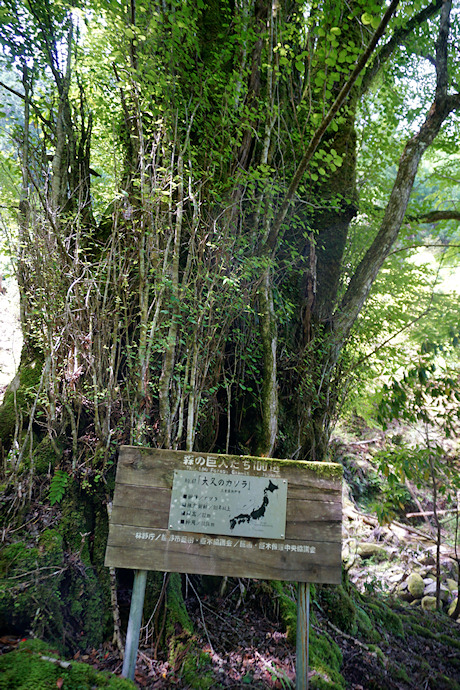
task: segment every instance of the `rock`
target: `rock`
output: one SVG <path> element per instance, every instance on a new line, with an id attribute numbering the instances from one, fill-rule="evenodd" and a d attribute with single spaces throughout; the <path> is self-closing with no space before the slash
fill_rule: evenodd
<path id="1" fill-rule="evenodd" d="M 436 562 L 434 557 L 430 554 L 426 554 L 420 558 L 419 562 L 424 565 L 435 565 Z"/>
<path id="2" fill-rule="evenodd" d="M 407 579 L 403 580 L 405 581 L 400 582 L 398 586 L 397 587 L 397 594 L 398 596 L 402 601 L 411 602 L 413 601 L 413 597 L 410 593 L 407 588 Z"/>
<path id="3" fill-rule="evenodd" d="M 436 596 L 436 581 L 430 581 L 430 583 L 425 586 L 424 595 L 429 596 Z M 449 598 L 449 591 L 442 583 L 441 585 L 440 594 L 440 598 L 442 602 L 447 602 Z"/>
<path id="4" fill-rule="evenodd" d="M 448 609 L 448 615 L 451 616 L 455 610 L 457 604 L 458 598 L 455 598 L 450 605 Z"/>
<path id="5" fill-rule="evenodd" d="M 458 592 L 458 582 L 454 580 L 451 578 L 447 578 L 445 583 L 450 593 Z"/>
<path id="6" fill-rule="evenodd" d="M 407 579 L 407 587 L 411 595 L 416 599 L 420 599 L 423 597 L 424 593 L 425 586 L 422 577 L 417 573 L 411 573 Z"/>
<path id="7" fill-rule="evenodd" d="M 374 543 L 366 542 L 360 542 L 357 546 L 357 553 L 362 559 L 373 557 L 379 560 L 385 560 L 389 557 L 385 548 Z"/>
<path id="8" fill-rule="evenodd" d="M 421 601 L 421 606 L 424 611 L 436 611 L 436 597 L 434 596 L 424 596 Z"/>

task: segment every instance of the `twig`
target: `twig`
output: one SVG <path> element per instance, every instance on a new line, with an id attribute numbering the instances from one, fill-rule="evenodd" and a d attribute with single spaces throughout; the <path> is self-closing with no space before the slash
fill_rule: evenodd
<path id="1" fill-rule="evenodd" d="M 328 620 L 325 619 L 326 624 L 335 632 L 346 639 L 351 641 L 358 646 L 368 651 L 372 656 L 377 657 L 376 652 L 372 651 L 370 647 L 366 644 L 362 642 L 354 637 L 342 631 Z M 316 626 L 311 626 L 318 632 L 322 631 Z"/>
<path id="2" fill-rule="evenodd" d="M 212 653 L 214 653 L 214 649 L 209 636 L 204 616 L 202 604 L 201 600 L 196 591 L 188 575 L 186 575 L 186 580 L 187 578 L 188 583 L 194 592 L 199 604 L 202 622 L 204 627 L 204 629 L 208 642 L 210 648 Z"/>
<path id="3" fill-rule="evenodd" d="M 365 445 L 379 441 L 381 439 L 378 437 L 376 437 L 371 439 L 359 441 L 353 441 L 352 440 L 351 445 Z"/>
<path id="4" fill-rule="evenodd" d="M 40 659 L 57 665 L 64 669 L 67 669 L 71 667 L 71 662 L 61 660 L 56 658 L 45 656 L 40 656 Z"/>
<path id="5" fill-rule="evenodd" d="M 405 517 L 408 518 L 419 517 L 423 517 L 427 516 L 434 515 L 434 511 L 422 511 L 424 512 L 419 512 L 407 513 Z M 439 510 L 438 509 L 437 514 L 444 514 L 457 513 L 458 509 L 456 508 L 454 509 L 443 510 Z"/>
<path id="6" fill-rule="evenodd" d="M 11 580 L 17 579 L 31 575 L 35 574 L 43 570 L 49 570 L 54 568 L 56 566 L 43 566 L 43 567 L 17 575 L 13 576 L 6 576 L 6 579 Z M 67 569 L 67 565 L 66 567 L 60 569 L 46 576 L 46 579 L 53 576 L 61 573 Z M 44 577 L 40 579 L 45 579 Z"/>

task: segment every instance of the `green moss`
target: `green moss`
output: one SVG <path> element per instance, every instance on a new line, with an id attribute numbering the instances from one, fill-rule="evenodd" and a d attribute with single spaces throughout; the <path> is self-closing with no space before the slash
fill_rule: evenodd
<path id="1" fill-rule="evenodd" d="M 287 634 L 287 639 L 291 644 L 295 644 L 296 638 L 297 614 L 297 604 L 285 591 L 283 582 L 277 581 L 273 581 L 271 584 L 276 596 L 279 606 L 280 615 L 285 627 Z"/>
<path id="2" fill-rule="evenodd" d="M 63 650 L 74 651 L 91 647 L 98 647 L 109 633 L 110 615 L 110 595 L 108 583 L 105 592 L 93 566 L 90 537 L 94 528 L 94 510 L 90 511 L 74 483 L 70 482 L 62 503 L 62 519 L 54 529 L 46 529 L 30 544 L 31 534 L 22 535 L 17 531 L 18 542 L 4 547 L 0 556 L 0 624 L 6 629 L 15 629 L 23 634 L 31 630 L 35 636 L 46 639 Z"/>
<path id="3" fill-rule="evenodd" d="M 27 421 L 28 411 L 33 401 L 40 381 L 42 370 L 42 361 L 39 359 L 29 362 L 21 362 L 18 372 L 9 386 L 4 396 L 2 405 L 0 407 L 0 436 L 4 448 L 8 451 L 14 436 L 17 416 L 17 411 L 21 414 L 23 426 Z"/>
<path id="4" fill-rule="evenodd" d="M 64 667 L 45 658 L 58 658 L 55 650 L 51 648 L 39 640 L 31 640 L 20 643 L 18 649 L 0 657 L 0 690 L 47 690 L 58 687 L 58 679 L 62 678 L 62 690 L 85 690 L 89 688 L 106 688 L 110 690 L 129 690 L 137 687 L 130 681 L 119 678 L 106 672 L 98 672 L 89 665 L 72 661 L 68 667 Z"/>
<path id="5" fill-rule="evenodd" d="M 63 538 L 59 531 L 55 529 L 46 529 L 40 536 L 38 542 L 39 551 L 48 554 L 49 556 L 61 558 L 63 550 Z"/>
<path id="6" fill-rule="evenodd" d="M 229 456 L 229 458 L 236 458 L 240 460 L 257 461 L 261 460 L 269 465 L 295 467 L 313 472 L 325 479 L 341 480 L 343 475 L 343 468 L 341 464 L 328 462 L 313 462 L 300 460 L 282 459 L 261 457 L 249 455 Z M 151 448 L 139 446 L 135 449 L 141 454 L 148 454 L 152 452 Z"/>
<path id="7" fill-rule="evenodd" d="M 356 607 L 351 597 L 342 585 L 335 586 L 333 585 L 326 585 L 321 589 L 320 596 L 321 604 L 325 614 L 330 621 L 343 632 L 350 633 L 355 629 L 357 612 Z"/>
<path id="8" fill-rule="evenodd" d="M 62 542 L 54 530 L 47 530 L 38 548 L 19 542 L 5 546 L 0 557 L 0 624 L 7 629 L 15 628 L 21 630 L 31 629 L 39 636 L 46 635 L 52 638 L 56 636 L 60 639 L 63 621 L 61 608 L 60 587 L 63 577 L 63 561 Z"/>
<path id="9" fill-rule="evenodd" d="M 340 690 L 345 688 L 345 682 L 340 673 L 340 669 L 342 662 L 342 655 L 338 646 L 332 638 L 326 633 L 319 636 L 313 629 L 310 634 L 310 666 L 318 675 L 314 676 L 310 684 L 311 689 L 319 689 Z"/>
<path id="10" fill-rule="evenodd" d="M 51 472 L 62 457 L 63 449 L 59 442 L 55 440 L 55 446 L 59 452 L 58 456 L 52 444 L 50 439 L 47 435 L 39 444 L 34 452 L 34 457 L 35 471 L 37 475 L 46 475 L 51 469 Z"/>
<path id="11" fill-rule="evenodd" d="M 432 632 L 426 628 L 416 623 L 412 623 L 411 626 L 412 632 L 428 639 L 436 639 L 436 634 Z"/>
<path id="12" fill-rule="evenodd" d="M 458 649 L 460 649 L 460 640 L 455 639 L 446 634 L 443 633 L 436 636 L 437 639 L 441 642 L 448 645 Z"/>
<path id="13" fill-rule="evenodd" d="M 182 677 L 183 681 L 188 687 L 200 690 L 208 690 L 215 685 L 215 679 L 210 668 L 211 662 L 209 655 L 203 652 L 199 652 L 195 654 L 188 653 L 185 659 L 182 670 Z"/>
<path id="14" fill-rule="evenodd" d="M 403 666 L 397 665 L 390 662 L 388 665 L 388 673 L 390 677 L 404 682 L 410 684 L 411 682 L 410 678 L 406 670 Z"/>
<path id="15" fill-rule="evenodd" d="M 366 600 L 366 608 L 369 614 L 376 624 L 378 624 L 385 628 L 385 630 L 394 635 L 401 638 L 404 638 L 404 628 L 400 616 L 391 610 L 389 606 L 383 602 L 378 600 L 372 601 Z"/>
<path id="16" fill-rule="evenodd" d="M 315 462 L 296 460 L 286 459 L 264 458 L 262 460 L 270 465 L 274 465 L 300 468 L 314 473 L 325 479 L 341 480 L 343 475 L 343 468 L 341 464 L 326 462 Z M 261 460 L 260 457 L 250 456 L 235 456 L 242 460 Z"/>
<path id="17" fill-rule="evenodd" d="M 430 678 L 430 683 L 429 687 L 433 690 L 460 690 L 460 683 L 453 679 L 449 678 L 443 674 L 437 673 L 434 677 Z"/>
<path id="18" fill-rule="evenodd" d="M 377 658 L 381 661 L 382 664 L 385 664 L 386 658 L 383 652 L 380 647 L 374 644 L 370 644 L 368 647 L 371 652 L 375 653 Z"/>
<path id="19" fill-rule="evenodd" d="M 311 627 L 310 634 L 310 667 L 316 671 L 317 675 L 313 676 L 310 683 L 310 688 L 318 690 L 326 689 L 331 690 L 340 690 L 345 687 L 343 678 L 340 673 L 340 669 L 342 662 L 342 657 L 339 647 L 327 633 L 320 636 Z M 287 592 L 285 588 L 286 584 L 278 581 L 274 581 L 270 583 L 275 592 L 279 605 L 280 614 L 287 632 L 287 640 L 295 646 L 296 640 L 297 614 L 297 604 Z M 313 600 L 316 595 L 316 588 L 311 585 L 311 596 Z"/>
<path id="20" fill-rule="evenodd" d="M 377 643 L 381 641 L 382 637 L 376 629 L 371 619 L 365 611 L 361 607 L 357 606 L 356 609 L 356 629 L 360 636 L 368 642 L 373 643 Z"/>
<path id="21" fill-rule="evenodd" d="M 183 597 L 181 575 L 177 573 L 171 573 L 169 579 L 167 590 L 167 609 L 168 613 L 167 620 L 167 637 L 174 635 L 176 631 L 176 626 L 178 623 L 182 630 L 189 634 L 193 633 L 193 625 L 188 615 Z"/>

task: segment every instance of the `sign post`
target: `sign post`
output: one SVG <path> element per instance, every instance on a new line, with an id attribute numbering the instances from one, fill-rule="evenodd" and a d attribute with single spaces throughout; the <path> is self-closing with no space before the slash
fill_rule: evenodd
<path id="1" fill-rule="evenodd" d="M 298 583 L 297 655 L 297 690 L 308 689 L 309 582 L 337 584 L 341 583 L 341 496 L 342 466 L 334 463 L 302 462 L 244 456 L 215 455 L 124 446 L 120 449 L 105 565 L 136 570 L 127 636 L 123 675 L 133 679 L 139 638 L 147 570 L 197 574 L 283 580 Z"/>
<path id="2" fill-rule="evenodd" d="M 308 690 L 309 683 L 308 679 L 309 657 L 309 632 L 310 626 L 309 622 L 310 614 L 310 583 L 299 582 L 297 586 L 297 617 L 296 640 L 296 690 Z"/>
<path id="3" fill-rule="evenodd" d="M 122 675 L 127 678 L 134 680 L 135 670 L 137 655 L 144 600 L 148 570 L 135 570 L 131 603 L 126 639 L 125 650 L 123 662 Z"/>

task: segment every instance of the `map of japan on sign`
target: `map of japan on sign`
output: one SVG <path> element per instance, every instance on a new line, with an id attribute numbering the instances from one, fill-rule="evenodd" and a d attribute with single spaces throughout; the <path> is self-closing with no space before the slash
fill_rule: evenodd
<path id="1" fill-rule="evenodd" d="M 274 539 L 285 539 L 287 495 L 287 480 L 258 476 L 230 474 L 218 474 L 185 470 L 175 470 L 171 498 L 169 520 L 169 530 L 247 537 L 256 537 Z"/>

